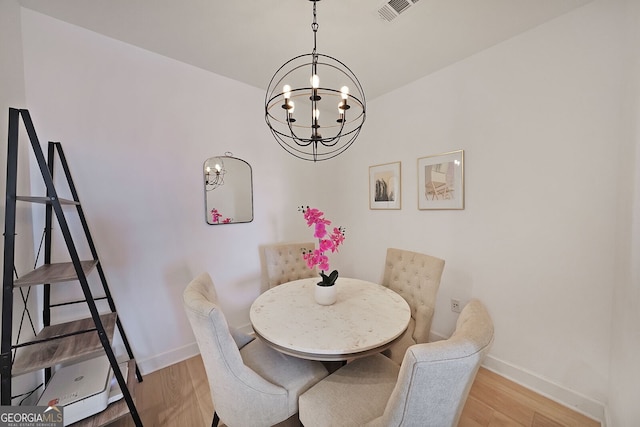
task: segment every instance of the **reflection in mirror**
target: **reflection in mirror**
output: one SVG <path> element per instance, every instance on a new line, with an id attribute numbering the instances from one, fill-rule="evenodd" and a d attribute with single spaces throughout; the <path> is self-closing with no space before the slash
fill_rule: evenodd
<path id="1" fill-rule="evenodd" d="M 228 152 L 223 156 L 211 157 L 204 162 L 205 214 L 207 223 L 212 225 L 251 222 L 253 218 L 252 173 L 250 165 L 245 161 L 234 157 Z"/>

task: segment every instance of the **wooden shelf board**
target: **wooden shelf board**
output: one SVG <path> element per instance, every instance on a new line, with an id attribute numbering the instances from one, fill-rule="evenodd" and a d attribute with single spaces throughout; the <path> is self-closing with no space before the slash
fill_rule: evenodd
<path id="1" fill-rule="evenodd" d="M 15 362 L 12 367 L 12 375 L 15 376 L 49 367 L 85 356 L 102 353 L 104 349 L 96 331 L 87 332 L 63 338 L 53 339 L 64 334 L 90 329 L 95 327 L 92 317 L 79 320 L 46 327 L 36 335 L 36 339 L 52 339 L 48 341 L 23 347 L 18 349 Z M 108 313 L 100 316 L 102 322 L 110 342 L 113 338 L 117 313 Z"/>
<path id="2" fill-rule="evenodd" d="M 72 262 L 65 262 L 61 263 L 45 264 L 15 280 L 13 285 L 19 287 L 43 284 L 48 283 L 48 284 L 68 281 L 77 280 L 78 276 Z M 98 260 L 89 260 L 80 262 L 85 276 L 89 274 L 97 264 Z"/>
<path id="3" fill-rule="evenodd" d="M 71 425 L 73 427 L 100 427 L 113 422 L 120 418 L 130 414 L 130 411 L 124 397 L 119 400 L 111 404 L 103 411 L 93 416 L 79 421 Z M 127 387 L 135 403 L 135 392 L 137 381 L 135 373 L 135 360 L 128 360 Z"/>
<path id="4" fill-rule="evenodd" d="M 46 204 L 54 202 L 48 197 L 43 196 L 16 196 L 16 200 L 34 203 Z M 63 205 L 80 205 L 80 203 L 73 200 L 58 198 L 59 202 Z"/>

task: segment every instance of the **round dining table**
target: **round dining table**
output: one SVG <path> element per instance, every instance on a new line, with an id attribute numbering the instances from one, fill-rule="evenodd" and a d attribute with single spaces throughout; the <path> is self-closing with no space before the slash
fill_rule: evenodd
<path id="1" fill-rule="evenodd" d="M 342 361 L 381 352 L 399 339 L 408 326 L 410 319 L 410 307 L 401 296 L 388 288 L 371 282 L 357 279 L 339 277 L 336 283 L 337 299 L 335 303 L 327 306 L 318 304 L 314 298 L 314 291 L 319 278 L 308 278 L 285 283 L 270 289 L 259 296 L 252 305 L 250 311 L 250 319 L 254 332 L 271 347 L 283 353 L 306 359 L 322 361 Z"/>

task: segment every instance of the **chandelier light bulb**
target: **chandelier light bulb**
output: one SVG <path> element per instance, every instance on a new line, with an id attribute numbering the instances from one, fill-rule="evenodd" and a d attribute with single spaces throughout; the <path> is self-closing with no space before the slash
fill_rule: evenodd
<path id="1" fill-rule="evenodd" d="M 342 86 L 341 91 L 341 98 L 346 100 L 348 97 L 349 92 L 349 88 L 346 86 Z"/>
<path id="2" fill-rule="evenodd" d="M 224 184 L 224 176 L 226 172 L 223 159 L 219 157 L 220 158 L 211 158 L 206 161 L 204 169 L 205 173 L 205 190 L 210 191 L 215 189 Z"/>
<path id="3" fill-rule="evenodd" d="M 313 74 L 310 80 L 312 88 L 314 89 L 318 89 L 320 84 L 320 80 L 318 75 L 317 74 Z"/>
<path id="4" fill-rule="evenodd" d="M 313 112 L 313 117 L 316 121 L 317 120 L 319 119 L 320 111 L 318 109 L 314 109 Z"/>
<path id="5" fill-rule="evenodd" d="M 283 90 L 283 95 L 286 100 L 290 99 L 291 95 L 291 86 L 289 85 L 284 85 Z"/>

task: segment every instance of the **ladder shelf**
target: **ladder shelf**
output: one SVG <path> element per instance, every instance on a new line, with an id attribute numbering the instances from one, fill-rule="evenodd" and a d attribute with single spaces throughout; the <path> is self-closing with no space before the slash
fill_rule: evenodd
<path id="1" fill-rule="evenodd" d="M 105 425 L 129 413 L 136 427 L 143 426 L 134 401 L 134 384 L 143 380 L 114 303 L 92 238 L 60 143 L 49 142 L 47 159 L 45 159 L 28 110 L 9 108 L 6 203 L 5 212 L 1 348 L 0 355 L 1 405 L 12 405 L 12 377 L 44 369 L 46 382 L 50 378 L 51 368 L 61 364 L 104 354 L 108 360 L 114 375 L 122 392 L 123 398 L 111 404 L 102 412 L 73 424 L 80 426 L 100 426 Z M 14 278 L 15 253 L 16 205 L 17 201 L 45 204 L 44 264 L 19 278 Z M 44 286 L 42 329 L 34 337 L 24 341 L 13 343 L 14 289 L 32 286 Z M 46 196 L 17 196 L 18 150 L 20 118 L 24 125 L 46 188 Z M 81 261 L 62 206 L 74 205 L 93 259 Z M 51 325 L 51 308 L 78 303 L 85 303 L 91 316 L 87 318 Z M 63 282 L 78 282 L 83 293 L 83 300 L 51 304 L 51 285 Z M 58 225 L 64 239 L 70 261 L 51 263 L 53 221 Z M 72 200 L 59 198 L 53 181 L 54 165 L 57 154 L 72 196 Z M 124 377 L 112 347 L 114 334 L 117 329 L 127 352 L 128 376 Z M 87 277 L 96 269 L 99 275 L 103 296 L 93 296 Z M 95 300 L 108 300 L 109 312 L 99 313 Z M 24 309 L 33 325 L 27 306 L 28 292 L 25 298 L 23 293 Z"/>
<path id="2" fill-rule="evenodd" d="M 51 198 L 42 196 L 16 196 L 16 200 L 21 201 L 44 204 L 52 203 L 53 201 Z M 61 205 L 79 205 L 80 203 L 73 200 L 63 199 L 58 199 Z"/>
<path id="3" fill-rule="evenodd" d="M 17 353 L 12 369 L 12 375 L 15 376 L 52 366 L 82 357 L 101 353 L 103 349 L 95 329 L 92 317 L 44 327 L 32 341 L 24 343 Z M 108 313 L 100 316 L 100 320 L 111 343 L 114 333 L 117 313 Z"/>
<path id="4" fill-rule="evenodd" d="M 74 264 L 70 262 L 45 264 L 15 280 L 13 285 L 18 287 L 42 284 L 48 284 L 78 280 L 78 276 Z M 95 260 L 90 260 L 86 261 L 80 261 L 81 266 L 85 277 L 94 269 L 98 262 Z"/>

